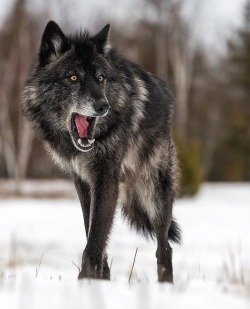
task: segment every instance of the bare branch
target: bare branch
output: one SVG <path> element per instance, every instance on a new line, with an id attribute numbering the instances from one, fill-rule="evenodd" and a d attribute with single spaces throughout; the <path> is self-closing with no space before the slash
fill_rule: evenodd
<path id="1" fill-rule="evenodd" d="M 138 248 L 137 246 L 135 253 L 133 262 L 132 267 L 131 269 L 129 278 L 128 282 L 129 284 L 132 276 L 132 275 L 134 267 L 137 254 Z"/>

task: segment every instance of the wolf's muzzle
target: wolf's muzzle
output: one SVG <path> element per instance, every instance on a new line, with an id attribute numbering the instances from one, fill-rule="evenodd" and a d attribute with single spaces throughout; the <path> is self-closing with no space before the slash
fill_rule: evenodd
<path id="1" fill-rule="evenodd" d="M 106 101 L 97 101 L 93 103 L 93 107 L 95 111 L 97 114 L 97 116 L 101 117 L 106 115 L 107 114 L 110 107 L 109 103 Z"/>

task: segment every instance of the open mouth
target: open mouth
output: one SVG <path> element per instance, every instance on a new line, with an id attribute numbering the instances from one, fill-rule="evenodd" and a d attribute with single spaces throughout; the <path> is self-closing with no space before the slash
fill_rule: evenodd
<path id="1" fill-rule="evenodd" d="M 94 130 L 97 118 L 98 117 L 90 117 L 83 115 L 75 113 L 73 113 L 71 119 L 71 132 L 75 146 L 81 151 L 84 152 L 90 151 L 93 148 L 95 140 L 93 136 L 94 134 Z"/>

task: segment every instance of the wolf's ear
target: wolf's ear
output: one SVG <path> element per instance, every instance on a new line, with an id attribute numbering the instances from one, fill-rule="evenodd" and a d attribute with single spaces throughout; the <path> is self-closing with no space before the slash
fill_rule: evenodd
<path id="1" fill-rule="evenodd" d="M 68 50 L 70 49 L 70 45 L 64 34 L 60 28 L 54 21 L 49 21 L 44 31 L 42 38 L 39 56 L 40 62 L 40 64 L 45 65 L 59 57 L 60 55 L 64 53 Z"/>
<path id="2" fill-rule="evenodd" d="M 110 48 L 110 46 L 108 42 L 108 36 L 110 28 L 110 24 L 107 24 L 104 28 L 93 37 L 92 40 L 95 45 L 98 52 L 102 54 L 105 54 Z"/>

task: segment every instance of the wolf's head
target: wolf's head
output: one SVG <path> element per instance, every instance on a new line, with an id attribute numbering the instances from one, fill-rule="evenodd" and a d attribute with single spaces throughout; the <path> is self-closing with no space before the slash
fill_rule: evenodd
<path id="1" fill-rule="evenodd" d="M 107 99 L 106 92 L 109 83 L 112 79 L 112 70 L 110 65 L 106 58 L 106 54 L 110 51 L 107 39 L 110 26 L 106 25 L 101 31 L 94 36 L 90 36 L 87 32 L 80 33 L 73 36 L 66 36 L 55 22 L 51 21 L 47 25 L 43 35 L 38 59 L 28 80 L 24 92 L 24 111 L 36 130 L 40 132 L 45 139 L 52 135 L 55 137 L 59 132 L 66 132 L 77 149 L 83 152 L 87 152 L 93 148 L 97 132 L 98 132 L 98 127 L 104 123 L 104 118 L 109 112 L 110 105 Z"/>

